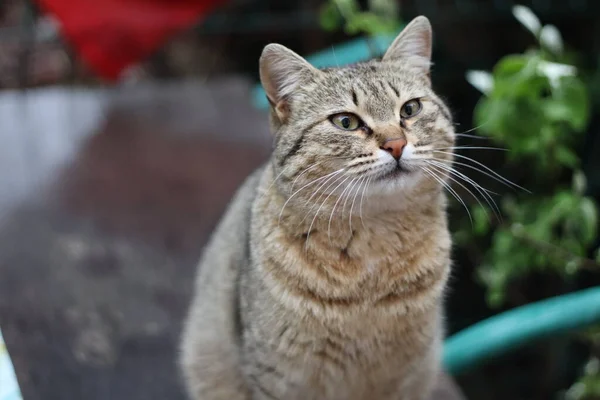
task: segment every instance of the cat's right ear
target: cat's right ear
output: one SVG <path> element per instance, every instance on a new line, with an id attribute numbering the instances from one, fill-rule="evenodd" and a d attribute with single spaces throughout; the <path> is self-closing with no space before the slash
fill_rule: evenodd
<path id="1" fill-rule="evenodd" d="M 381 61 L 393 61 L 399 59 L 403 59 L 421 69 L 428 75 L 431 64 L 432 48 L 432 29 L 429 20 L 423 16 L 418 16 L 409 23 L 396 38 L 390 46 L 383 57 Z"/>
<path id="2" fill-rule="evenodd" d="M 260 78 L 268 100 L 272 107 L 278 119 L 282 122 L 286 120 L 289 113 L 289 106 L 287 101 L 291 95 L 301 82 L 320 73 L 320 71 L 311 65 L 304 59 L 296 53 L 281 45 L 277 44 L 269 44 L 264 49 L 260 58 Z"/>

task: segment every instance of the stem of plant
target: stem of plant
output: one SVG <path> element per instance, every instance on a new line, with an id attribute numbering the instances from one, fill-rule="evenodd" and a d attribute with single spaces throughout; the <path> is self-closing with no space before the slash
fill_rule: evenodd
<path id="1" fill-rule="evenodd" d="M 534 238 L 527 234 L 522 227 L 518 226 L 511 227 L 511 231 L 515 237 L 521 240 L 525 243 L 541 251 L 553 253 L 567 261 L 575 261 L 579 268 L 596 271 L 600 271 L 600 264 L 591 259 L 573 254 L 566 250 L 550 243 L 544 242 Z"/>

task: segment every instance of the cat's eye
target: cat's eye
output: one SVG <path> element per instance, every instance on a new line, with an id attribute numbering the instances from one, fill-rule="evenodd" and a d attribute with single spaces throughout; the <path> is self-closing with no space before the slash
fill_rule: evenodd
<path id="1" fill-rule="evenodd" d="M 407 119 L 416 116 L 422 109 L 422 104 L 420 100 L 418 99 L 412 99 L 402 105 L 400 112 L 400 116 L 405 119 Z"/>
<path id="2" fill-rule="evenodd" d="M 361 119 L 357 116 L 353 114 L 349 113 L 341 113 L 339 114 L 335 114 L 330 117 L 330 121 L 337 127 L 344 130 L 351 131 L 361 128 L 364 124 Z"/>

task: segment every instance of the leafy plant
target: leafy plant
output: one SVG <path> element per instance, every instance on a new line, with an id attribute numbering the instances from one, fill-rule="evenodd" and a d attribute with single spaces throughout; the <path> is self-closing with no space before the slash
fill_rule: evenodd
<path id="1" fill-rule="evenodd" d="M 369 0 L 367 10 L 361 10 L 360 6 L 357 0 L 329 0 L 322 6 L 320 14 L 320 22 L 322 27 L 327 30 L 332 31 L 342 28 L 347 34 L 352 35 L 363 33 L 370 35 L 393 33 L 397 32 L 400 28 L 398 2 L 393 0 Z"/>
<path id="2" fill-rule="evenodd" d="M 565 400 L 591 400 L 600 398 L 600 325 L 587 331 L 582 334 L 583 340 L 588 343 L 595 351 L 595 355 L 592 356 L 583 368 L 583 372 L 579 380 L 572 385 L 566 392 L 564 396 Z"/>
<path id="3" fill-rule="evenodd" d="M 597 236 L 598 216 L 597 206 L 591 197 L 586 197 L 586 179 L 580 168 L 581 161 L 575 149 L 580 143 L 589 121 L 590 107 L 587 89 L 575 66 L 570 63 L 571 57 L 565 52 L 560 32 L 552 25 L 543 26 L 529 8 L 517 5 L 513 10 L 514 16 L 537 38 L 537 46 L 521 54 L 509 55 L 501 59 L 490 73 L 482 71 L 469 71 L 466 79 L 485 94 L 475 109 L 474 118 L 479 131 L 508 148 L 507 161 L 515 165 L 526 166 L 529 178 L 524 184 L 532 192 L 506 196 L 502 200 L 503 221 L 494 225 L 487 218 L 488 213 L 480 209 L 473 212 L 475 231 L 479 236 L 492 234 L 491 246 L 484 256 L 479 276 L 488 288 L 488 301 L 493 306 L 501 305 L 505 299 L 507 286 L 516 279 L 534 272 L 552 271 L 568 278 L 584 268 L 594 269 L 600 267 L 598 261 L 587 257 Z"/>
<path id="4" fill-rule="evenodd" d="M 593 358 L 589 360 L 584 369 L 584 373 L 580 379 L 568 390 L 565 396 L 565 400 L 591 400 L 600 398 L 600 359 L 596 358 Z"/>
<path id="5" fill-rule="evenodd" d="M 522 192 L 502 198 L 503 221 L 492 223 L 488 218 L 489 211 L 479 204 L 472 212 L 474 229 L 461 231 L 459 237 L 470 241 L 474 236 L 491 237 L 491 246 L 483 255 L 483 262 L 479 270 L 479 277 L 486 286 L 488 302 L 492 306 L 502 305 L 507 299 L 507 288 L 533 272 L 558 274 L 567 282 L 584 269 L 600 272 L 600 248 L 593 251 L 592 247 L 598 238 L 598 207 L 592 198 L 586 195 L 586 178 L 580 169 L 581 161 L 576 150 L 581 143 L 589 121 L 590 109 L 590 95 L 581 74 L 573 64 L 573 57 L 566 52 L 559 30 L 551 25 L 543 26 L 535 15 L 527 7 L 515 6 L 512 13 L 536 38 L 537 46 L 521 54 L 506 56 L 497 63 L 492 72 L 472 71 L 467 72 L 467 80 L 486 95 L 479 102 L 474 113 L 474 120 L 480 132 L 508 148 L 507 161 L 514 166 L 528 170 L 523 185 L 530 189 L 531 193 Z M 565 400 L 588 400 L 600 398 L 600 360 L 597 353 L 590 358 L 580 378 L 564 394 Z M 596 330 L 585 334 L 591 350 L 600 347 L 600 331 Z"/>

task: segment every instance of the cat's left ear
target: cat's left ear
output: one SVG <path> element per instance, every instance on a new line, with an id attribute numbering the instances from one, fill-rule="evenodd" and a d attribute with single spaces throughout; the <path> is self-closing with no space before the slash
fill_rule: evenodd
<path id="1" fill-rule="evenodd" d="M 409 23 L 396 38 L 390 46 L 383 57 L 382 61 L 393 61 L 402 59 L 422 69 L 424 73 L 429 74 L 431 64 L 432 48 L 432 29 L 429 20 L 423 16 L 418 16 Z"/>
<path id="2" fill-rule="evenodd" d="M 280 121 L 284 121 L 289 113 L 289 99 L 301 84 L 320 74 L 320 71 L 314 67 L 303 58 L 294 52 L 283 46 L 278 44 L 269 44 L 264 49 L 260 58 L 260 78 L 268 100 Z"/>

